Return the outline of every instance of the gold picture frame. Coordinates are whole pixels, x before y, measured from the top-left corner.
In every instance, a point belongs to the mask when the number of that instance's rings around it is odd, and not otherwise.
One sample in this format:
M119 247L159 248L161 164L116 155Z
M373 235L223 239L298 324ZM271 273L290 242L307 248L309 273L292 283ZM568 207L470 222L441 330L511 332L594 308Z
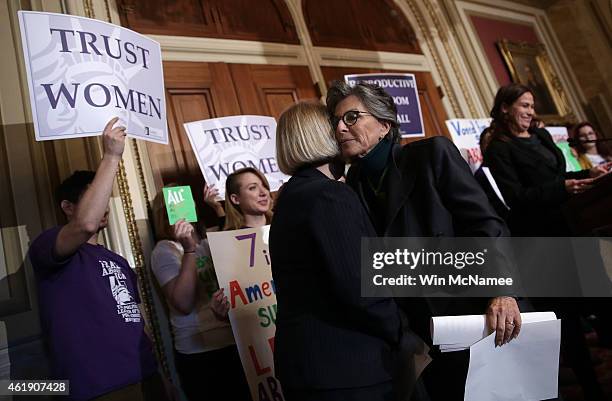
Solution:
M576 117L569 105L567 97L559 79L553 69L543 44L534 44L523 42L513 42L502 38L497 44L509 71L513 82L528 86L533 92L535 99L537 116L548 124L572 124L576 122Z

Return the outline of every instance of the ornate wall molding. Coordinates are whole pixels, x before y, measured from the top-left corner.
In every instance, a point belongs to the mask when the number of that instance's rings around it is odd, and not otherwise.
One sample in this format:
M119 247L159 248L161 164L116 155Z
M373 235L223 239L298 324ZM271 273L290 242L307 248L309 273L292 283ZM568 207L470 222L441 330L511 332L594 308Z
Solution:
M320 67L316 60L316 56L308 28L306 24L301 4L301 0L285 0L290 13L292 17L301 46L304 50L305 58L313 81L317 86L321 95L322 99L325 99L327 89L324 76Z
M340 66L344 67L394 69L410 71L430 71L431 68L425 55L417 54L407 54L388 52L379 52L331 48L323 47L315 47L314 51L316 58L318 64L322 66Z
M176 36L146 35L161 44L163 61L219 62L258 64L303 65L307 64L302 46L294 45L225 39L203 38Z
M444 93L443 103L450 118L464 116L469 111L464 107L462 107L462 103L453 87L452 78L445 67L445 62L443 53L438 46L441 44L437 34L438 30L429 16L427 10L423 9L423 1L405 0L395 0L398 6L412 24L424 54L430 63L435 82L441 86Z
M568 101L571 107L576 113L579 119L584 119L584 114L581 104L584 100L584 95L558 41L544 10L507 1L499 0L441 0L455 29L457 41L463 59L467 61L469 73L477 89L477 96L483 106L490 107L499 85L482 47L470 18L471 15L475 15L498 19L516 23L528 24L532 26L541 42L545 45L550 57L552 66L557 73L568 96Z
M426 9L441 42L444 50L440 55L448 60L445 71L452 71L454 76L451 82L455 81L458 86L458 98L462 98L462 102L466 102L469 112L468 116L477 117L481 115L472 95L471 94L474 89L468 82L466 78L468 75L465 69L462 57L457 48L452 33L452 26L450 22L443 13L438 2L429 1L425 1L421 3ZM450 63L450 69L447 67Z

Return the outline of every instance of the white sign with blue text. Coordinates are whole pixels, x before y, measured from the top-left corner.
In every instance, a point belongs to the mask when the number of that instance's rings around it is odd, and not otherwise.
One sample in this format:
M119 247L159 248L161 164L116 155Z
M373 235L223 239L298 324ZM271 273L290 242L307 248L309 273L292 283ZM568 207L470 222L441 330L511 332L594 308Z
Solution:
M184 126L204 177L208 185L215 184L219 191L219 196L223 198L225 194L225 181L228 175L241 168L250 167L256 168L264 174L269 182L271 191L277 191L290 177L280 172L276 159L276 122L274 118L269 116L239 115L185 123Z
M453 141L464 157L473 172L478 169L482 161L482 156L479 145L480 136L484 129L489 127L491 120L490 118L484 118L480 119L458 119L446 120L446 124Z
M126 28L92 19L61 14L24 11L18 11L24 58L27 74L33 122L37 141L74 138L99 135L108 121L113 117L119 117L119 124L126 127L128 136L165 144L168 142L165 98L160 44Z

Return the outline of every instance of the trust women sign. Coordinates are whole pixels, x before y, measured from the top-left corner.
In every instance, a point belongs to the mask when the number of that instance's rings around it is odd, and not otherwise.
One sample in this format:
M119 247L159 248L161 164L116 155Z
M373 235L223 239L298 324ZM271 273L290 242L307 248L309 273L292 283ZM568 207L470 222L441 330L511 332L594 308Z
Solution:
M219 196L225 197L225 181L228 175L239 169L247 167L256 168L265 175L270 185L271 191L275 191L290 178L281 172L278 166L276 158L276 121L272 116L238 115L191 122L183 124L205 180L210 185L214 184L219 190Z
M61 14L19 11L19 21L36 139L40 141L99 135L110 118L116 116L120 118L120 124L125 125L129 136L161 143L168 144L167 133L166 109L160 44L126 28L92 19Z

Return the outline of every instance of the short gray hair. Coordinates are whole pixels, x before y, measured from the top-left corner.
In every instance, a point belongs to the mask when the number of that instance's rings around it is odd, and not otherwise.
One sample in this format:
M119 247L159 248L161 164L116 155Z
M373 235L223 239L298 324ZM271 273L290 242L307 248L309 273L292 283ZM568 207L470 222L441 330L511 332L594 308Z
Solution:
M355 96L362 102L367 111L380 121L388 122L391 126L389 133L390 139L394 142L399 142L400 138L399 125L397 118L397 108L393 101L393 98L383 89L377 85L365 83L358 83L352 86L343 81L334 81L328 91L326 101L327 107L327 111L330 117L334 116L337 105L346 98L350 96Z
M282 113L277 124L276 137L276 155L279 168L285 174L292 175L303 166L310 165L316 166L328 162L337 156L340 151L325 108L322 104L311 102L300 102L290 107Z

